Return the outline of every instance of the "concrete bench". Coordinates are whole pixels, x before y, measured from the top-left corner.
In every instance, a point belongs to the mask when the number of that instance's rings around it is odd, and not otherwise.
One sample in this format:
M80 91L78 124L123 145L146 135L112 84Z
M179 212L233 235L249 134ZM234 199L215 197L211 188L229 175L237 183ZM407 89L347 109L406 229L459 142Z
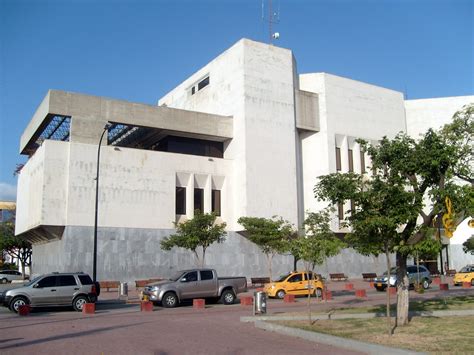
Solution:
M270 283L270 278L268 277L254 277L256 278L251 278L251 282L252 286L254 286L258 285L262 286L267 283Z
M331 273L329 274L331 281L345 281L349 278L343 273Z
M110 289L119 289L120 283L119 281L101 281L99 282L101 290L107 289L105 290L109 293Z
M376 273L362 273L362 278L363 276L364 281L372 281L377 277Z

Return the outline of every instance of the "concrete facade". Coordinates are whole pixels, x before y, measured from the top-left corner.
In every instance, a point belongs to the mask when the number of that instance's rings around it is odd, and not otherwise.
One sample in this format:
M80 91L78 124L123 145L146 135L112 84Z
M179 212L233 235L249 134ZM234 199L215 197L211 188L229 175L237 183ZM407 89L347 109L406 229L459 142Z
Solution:
M195 266L191 252L177 249L168 252L160 250L160 241L174 231L174 223L193 217L194 189L203 189L203 212L211 212L213 190L220 190L221 214L218 220L227 223L227 237L224 243L210 246L205 265L216 268L220 275L266 276L267 272L266 258L259 249L239 233L243 228L236 223L240 216L272 217L277 214L299 227L307 211L317 210L325 206L315 200L312 190L318 176L336 172L336 147L341 153L341 172L360 171L371 166L368 157L361 155L356 139L361 138L375 142L383 136L393 137L400 131L413 133L426 121L438 125L438 120L429 121L430 114L425 111L432 106L405 101L402 93L325 73L298 74L296 60L289 50L243 39L202 68L159 100L157 107L60 91L49 91L21 138L20 151L31 156L19 177L16 233L33 240L33 274L54 271L91 271L97 148L105 124L110 123L121 132L123 143L141 129L145 132L141 143L173 136L223 144L222 156L185 154L142 147L103 141L100 164L98 251L98 278L131 281L136 279L169 276L174 270ZM317 269L319 273L343 272L352 277L360 277L362 272L383 272L385 263L382 258L366 258L348 249ZM452 99L446 97L439 107L450 107L441 113L443 122L449 121L455 106L474 101L474 96ZM293 265L292 256L284 255L274 258L273 276L289 271ZM176 190L186 187L185 214L176 215ZM341 231L339 218L335 217L332 224L333 231ZM58 129L65 132L59 139L53 140ZM51 128L53 115L59 124Z

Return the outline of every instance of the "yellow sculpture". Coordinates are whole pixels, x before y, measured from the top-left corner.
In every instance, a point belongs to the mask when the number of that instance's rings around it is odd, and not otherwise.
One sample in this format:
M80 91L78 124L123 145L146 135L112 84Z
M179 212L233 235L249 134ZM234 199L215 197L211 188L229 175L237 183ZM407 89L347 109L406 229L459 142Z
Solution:
M454 220L454 212L452 208L452 203L448 196L445 198L446 208L447 212L443 215L442 220L445 230L445 237L450 238L452 237L454 232L456 228Z

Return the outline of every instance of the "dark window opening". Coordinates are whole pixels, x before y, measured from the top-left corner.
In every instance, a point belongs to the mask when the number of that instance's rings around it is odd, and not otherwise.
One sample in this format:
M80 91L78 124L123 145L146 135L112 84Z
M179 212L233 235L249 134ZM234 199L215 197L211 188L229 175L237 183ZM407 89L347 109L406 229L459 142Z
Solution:
M362 150L360 153L361 169L361 173L366 173L365 158L365 154Z
M186 213L186 188L184 187L176 187L176 214L179 215L185 215Z
M161 141L156 150L170 152L175 153L196 155L220 158L223 158L223 154L224 148L223 142L218 142L199 139L174 136L168 136Z
M344 208L343 203L338 203L338 216L339 220L343 220L344 218Z
M196 87L194 85L191 90L191 95L194 95L196 91Z
M341 171L341 151L339 147L336 147L336 169L337 171Z
M348 151L348 158L349 168L349 172L353 172L354 171L353 166L353 151L354 150L350 149Z
M219 190L212 190L212 212L214 212L217 216L221 216L221 191Z
M208 85L209 85L210 81L210 77L206 77L206 78L199 82L198 85L198 91L202 90L202 89Z
M196 188L194 190L194 210L198 210L201 212L205 211L204 210L204 189Z

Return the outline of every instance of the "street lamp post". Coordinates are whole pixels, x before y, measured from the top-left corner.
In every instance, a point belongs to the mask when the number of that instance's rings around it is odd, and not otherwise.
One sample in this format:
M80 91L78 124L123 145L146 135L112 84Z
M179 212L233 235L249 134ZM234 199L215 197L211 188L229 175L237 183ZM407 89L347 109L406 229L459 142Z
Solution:
M93 249L93 282L96 283L97 279L97 238L98 216L98 206L99 184L99 178L100 156L101 144L104 136L108 129L110 125L107 123L104 128L99 141L97 156L97 164L96 179L95 177L96 183L95 206L94 234Z

